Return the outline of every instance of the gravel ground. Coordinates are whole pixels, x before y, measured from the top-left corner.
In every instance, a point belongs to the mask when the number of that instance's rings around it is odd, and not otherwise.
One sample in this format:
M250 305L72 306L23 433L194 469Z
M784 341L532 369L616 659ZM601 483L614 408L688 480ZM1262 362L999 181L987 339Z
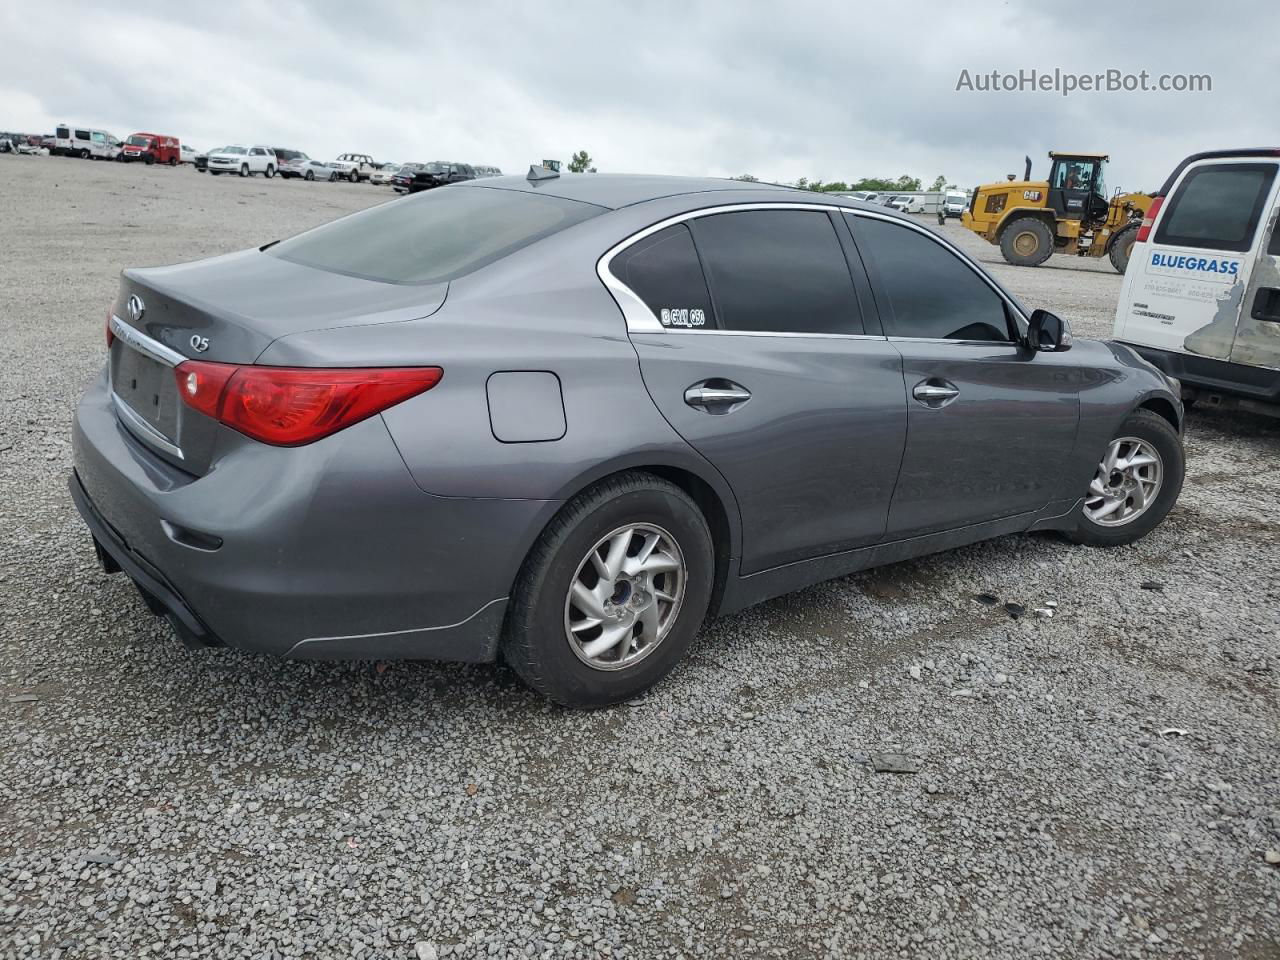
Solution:
M1280 847L1280 536L1280 423L1238 415L1193 414L1188 425L1189 475L1179 506L1157 532L1131 548L1090 551L1044 535L1009 538L820 585L711 624L676 675L638 703L588 715L549 707L499 667L285 662L224 650L188 652L147 612L126 580L101 575L66 491L69 420L76 397L103 362L103 316L121 266L180 261L261 243L388 197L379 187L201 177L192 172L51 158L0 158L0 364L0 957L931 957L1280 957L1280 871L1265 858ZM1075 322L1077 335L1106 335L1120 279L1104 265L1056 260L1038 269L1015 269L953 222L944 228L1030 304L1050 306ZM1021 619L974 599L983 592L1028 607ZM915 773L875 772L891 756ZM1054 600L1051 620L1030 612Z

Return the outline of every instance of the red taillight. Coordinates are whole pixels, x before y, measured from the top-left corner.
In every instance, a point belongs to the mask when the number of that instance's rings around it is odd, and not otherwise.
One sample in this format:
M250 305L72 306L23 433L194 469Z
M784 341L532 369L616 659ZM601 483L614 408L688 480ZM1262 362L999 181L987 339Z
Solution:
M179 391L187 405L253 438L272 445L295 446L310 443L374 415L391 406L434 387L443 375L441 367L336 369L247 366L188 360L175 369Z
M108 309L105 320L106 336L106 344L109 351L115 339L115 335L112 329L111 324L113 316L112 310Z
M1155 197L1152 203L1141 223L1135 242L1147 242L1152 228L1163 203L1163 197Z

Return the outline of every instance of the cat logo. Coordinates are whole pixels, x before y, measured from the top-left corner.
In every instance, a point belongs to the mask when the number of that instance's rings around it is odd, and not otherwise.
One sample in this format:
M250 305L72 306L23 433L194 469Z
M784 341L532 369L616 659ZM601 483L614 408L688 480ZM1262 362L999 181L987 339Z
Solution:
M1042 193L1038 190L1025 190L1022 197L1026 200L1038 202L1042 199Z

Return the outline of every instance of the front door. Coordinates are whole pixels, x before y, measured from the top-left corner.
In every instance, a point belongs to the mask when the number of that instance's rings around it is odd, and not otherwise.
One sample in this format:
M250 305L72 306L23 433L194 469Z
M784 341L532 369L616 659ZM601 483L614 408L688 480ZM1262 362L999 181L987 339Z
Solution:
M882 538L907 431L900 356L877 330L869 296L862 310L846 255L852 248L842 223L825 210L790 207L707 213L644 237L611 258L609 272L652 312L651 332L631 331L646 386L659 409L682 437L720 471L734 491L742 522L742 574L877 542Z
M1095 161L1086 159L1055 158L1051 171L1049 205L1061 219L1089 220L1091 200L1099 165Z
M886 332L902 357L904 394L907 407L907 443L888 519L887 538L899 539L1036 511L1053 501L1084 494L1063 489L1064 471L1074 445L1079 418L1080 370L1071 363L1071 354L1034 353L1020 346L1010 306L985 277L927 230L871 215L850 216L859 248L866 261Z

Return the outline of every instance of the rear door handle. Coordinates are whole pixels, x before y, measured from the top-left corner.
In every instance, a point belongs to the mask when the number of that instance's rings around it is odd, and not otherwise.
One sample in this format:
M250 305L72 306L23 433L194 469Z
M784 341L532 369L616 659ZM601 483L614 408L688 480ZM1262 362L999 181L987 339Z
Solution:
M917 384L913 389L913 398L927 406L936 407L944 405L957 397L960 392L958 388L946 381L931 378Z
M1255 294L1251 314L1251 318L1259 321L1266 322L1280 323L1280 289L1274 288L1259 288Z
M733 408L748 401L752 396L746 388L729 381L720 380L718 381L703 381L690 386L684 391L684 401L690 406L706 408L720 408L719 412L728 412L722 408Z

